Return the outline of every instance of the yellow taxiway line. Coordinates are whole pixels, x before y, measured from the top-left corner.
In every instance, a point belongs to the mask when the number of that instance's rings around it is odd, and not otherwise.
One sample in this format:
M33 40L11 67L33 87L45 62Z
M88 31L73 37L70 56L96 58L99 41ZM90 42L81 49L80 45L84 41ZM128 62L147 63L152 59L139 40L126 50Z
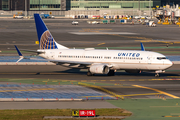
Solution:
M135 94L123 95L121 96L137 96L150 95L160 94L162 93L147 93L143 94Z
M162 116L165 117L180 117L180 116Z
M133 86L146 89L152 90L165 95L169 96L173 98L178 98L180 97L167 93L160 90L148 87L146 87L138 85L131 85Z
M97 45L102 45L106 43L101 43Z

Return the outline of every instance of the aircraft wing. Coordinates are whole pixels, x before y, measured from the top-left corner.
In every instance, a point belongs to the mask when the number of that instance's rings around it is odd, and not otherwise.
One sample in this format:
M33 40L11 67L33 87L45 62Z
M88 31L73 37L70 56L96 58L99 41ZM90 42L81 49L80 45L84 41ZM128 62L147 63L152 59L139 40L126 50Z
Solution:
M75 61L61 60L56 60L48 59L50 60L46 59L47 61L55 63L61 65L61 64L65 64L78 65L82 65L88 67L89 67L93 64L100 64L107 65L109 67L113 67L113 65L112 64L104 63L99 63L89 62Z
M61 64L66 64L64 63L71 64L76 64L87 65L91 65L93 63L91 62L84 62L74 61L62 60L58 60L46 59L47 61Z

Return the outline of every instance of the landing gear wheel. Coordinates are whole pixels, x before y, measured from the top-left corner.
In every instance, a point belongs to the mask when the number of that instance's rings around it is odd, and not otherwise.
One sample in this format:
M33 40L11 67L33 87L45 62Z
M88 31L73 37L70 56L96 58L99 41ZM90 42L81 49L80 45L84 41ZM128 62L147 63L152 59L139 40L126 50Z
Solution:
M159 77L159 73L157 73L156 72L155 77Z
M108 74L108 76L114 76L115 74L114 70L110 70Z
M93 74L92 73L88 71L87 74L87 76L93 76Z

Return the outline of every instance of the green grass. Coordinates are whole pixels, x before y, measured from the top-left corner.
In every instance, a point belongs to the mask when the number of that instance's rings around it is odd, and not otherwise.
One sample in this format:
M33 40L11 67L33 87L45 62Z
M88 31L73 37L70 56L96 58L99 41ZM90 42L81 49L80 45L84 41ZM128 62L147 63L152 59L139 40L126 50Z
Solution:
M33 109L31 110L0 110L0 120L33 120L31 119L36 120L44 119L42 118L45 116L71 116L71 111L73 110L69 109ZM105 116L130 116L131 114L131 113L123 109L117 108L115 109L96 109L96 115ZM103 118L106 120L110 120L112 119L107 119Z
M107 101L116 106L127 110L132 112L134 114L131 116L126 118L125 120L180 120L180 117L163 117L163 116L180 115L180 109L179 102L180 104L180 99L168 99L164 100L160 99L126 99L122 100L107 100Z

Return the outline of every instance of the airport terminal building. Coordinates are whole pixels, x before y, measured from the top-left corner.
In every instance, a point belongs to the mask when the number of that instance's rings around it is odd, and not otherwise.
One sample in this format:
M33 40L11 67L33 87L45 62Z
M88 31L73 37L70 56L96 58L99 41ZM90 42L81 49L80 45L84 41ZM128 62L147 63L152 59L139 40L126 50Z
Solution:
M179 4L180 6L180 0L26 0L26 3L25 0L0 0L0 10L13 11L19 10L26 11L24 10L31 11L58 11L77 10L109 10L107 9L115 10L119 9L120 10L126 9L137 10L149 10L150 7L163 6L167 4L171 5L175 4Z

